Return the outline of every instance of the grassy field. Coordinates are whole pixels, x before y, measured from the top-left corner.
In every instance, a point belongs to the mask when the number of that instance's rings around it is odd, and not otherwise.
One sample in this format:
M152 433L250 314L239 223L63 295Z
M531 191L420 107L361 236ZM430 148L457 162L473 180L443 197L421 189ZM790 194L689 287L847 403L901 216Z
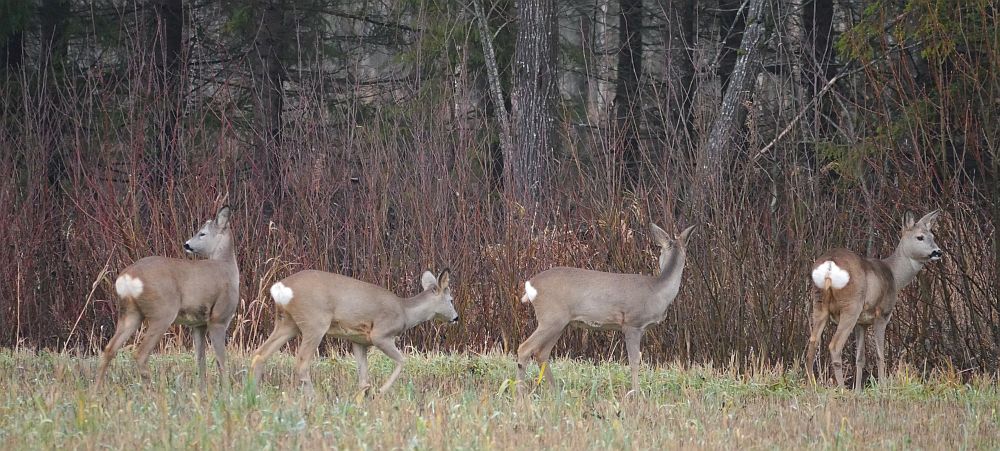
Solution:
M513 357L502 355L411 355L403 375L388 395L369 400L356 395L354 361L346 356L321 360L312 367L316 393L305 396L291 380L293 358L285 351L271 359L267 376L256 391L242 383L247 356L233 356L236 383L225 389L212 382L206 391L198 390L191 353L155 354L152 359L154 378L148 386L139 383L131 358L123 353L113 364L107 386L97 394L89 388L97 358L1 350L0 357L0 442L4 449L73 448L192 449L330 448L567 449L645 448L854 448L858 447L927 448L997 448L1000 444L1000 396L994 380L978 379L963 385L954 374L941 374L923 382L904 366L884 386L868 388L863 394L806 386L799 374L776 369L759 369L748 375L722 369L669 365L642 370L643 396L623 398L628 386L627 368L618 363L595 363L557 359L552 366L564 383L555 393L545 385L528 398L512 395L508 379L514 373ZM390 371L390 362L377 351L370 357L375 384L381 382Z

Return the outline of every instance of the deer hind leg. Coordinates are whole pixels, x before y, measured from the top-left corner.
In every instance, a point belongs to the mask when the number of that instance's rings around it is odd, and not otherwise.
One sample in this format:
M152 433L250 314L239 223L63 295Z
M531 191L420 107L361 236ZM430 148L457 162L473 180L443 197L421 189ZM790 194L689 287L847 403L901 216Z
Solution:
M138 328L142 321L142 316L137 311L129 309L130 310L123 310L117 324L115 333L103 351L95 379L95 386L100 387L102 383L107 369L110 363L121 347L134 333Z
M806 365L806 374L808 379L811 383L815 383L814 367L817 353L823 332L828 322L829 314L828 308L826 304L821 302L817 299L813 306L809 341L807 345L805 367Z
M856 374L854 387L856 391L861 391L863 387L863 372L866 363L865 346L867 330L867 326L859 324L857 324L854 329L854 335L856 339L856 360L855 358Z
M550 386L555 387L555 382L553 373L547 364L551 351L558 339L561 335L566 325L565 323L540 323L535 332L518 348L518 381L520 386L523 386L525 369L530 360L534 359L540 367L540 372L539 377L546 377Z
M150 355L166 331L173 323L176 316L175 315L150 321L146 330L146 335L137 349L135 357L139 373L142 380L146 381L150 381L150 374L148 366L148 360Z
M522 388L524 386L523 382L525 378L526 368L532 358L534 351L535 342L537 341L540 334L540 329L536 329L518 348L517 355L517 370L516 377L517 385Z
M265 364L272 354L277 351L292 338L299 333L298 327L288 314L284 314L281 318L276 321L273 331L266 341L254 352L251 362L250 375L254 381L260 382Z
M297 379L305 388L309 392L313 392L313 387L309 369L310 365L316 354L318 347L325 335L326 329L311 329L309 330L303 330L302 340L296 353L296 359L295 370Z
M517 355L517 371L516 380L519 387L523 387L523 382L525 378L526 367L532 359L535 352L536 342L540 340L540 336L544 334L541 328L537 328L518 348Z
M560 337L562 332L562 328L559 328L556 332L546 336L548 338L541 350L536 356L536 360L540 368L540 377L544 376L547 381L550 388L557 389L557 385L556 378L549 362L550 355L552 350Z
M842 352L847 340L855 326L861 310L859 306L854 312L844 312L840 315L838 327L830 343L829 348L833 367L838 387L843 388L845 384L844 379L842 356Z

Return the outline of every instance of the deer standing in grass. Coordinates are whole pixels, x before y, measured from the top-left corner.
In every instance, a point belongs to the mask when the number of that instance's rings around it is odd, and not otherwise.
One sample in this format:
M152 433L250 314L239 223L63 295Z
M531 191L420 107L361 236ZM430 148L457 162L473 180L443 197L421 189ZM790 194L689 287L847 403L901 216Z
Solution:
M686 248L694 226L689 227L673 239L659 227L651 223L650 227L653 240L661 247L659 259L660 274L656 276L611 273L575 268L559 267L540 272L525 283L525 293L520 302L532 304L538 325L535 331L518 347L517 378L519 387L524 390L525 367L532 358L540 365L540 377L546 377L551 387L556 387L552 369L546 365L552 349L567 325L591 329L618 330L623 332L631 372L632 392L639 392L640 342L645 329L666 319L666 311L678 294L686 255Z
M309 366L323 337L330 335L351 341L358 368L358 384L363 394L369 391L367 352L373 345L395 362L395 369L380 389L380 393L385 393L400 375L405 358L395 345L395 339L405 331L421 323L433 319L455 323L460 318L453 305L450 284L450 271L446 269L437 277L428 271L423 274L421 280L423 291L415 296L403 299L384 288L342 275L313 270L300 271L274 284L270 289L278 314L272 334L254 354L251 364L251 375L255 381L260 381L266 360L294 336L301 334L302 339L296 354L295 375L310 391L312 387Z
M879 380L884 381L886 377L884 350L886 328L897 300L898 292L908 284L927 262L939 260L943 253L935 243L932 231L940 212L936 210L915 222L912 214L906 213L899 243L891 256L883 259L862 257L846 249L836 249L817 259L812 268L812 280L818 290L813 303L810 338L807 346L806 371L810 381L815 382L813 369L820 338L829 318L838 325L829 346L831 358L838 387L845 386L841 354L847 340L853 330L857 341L855 390L860 390L863 384L862 373L865 363L864 345L867 328L873 325Z
M239 272L235 256L233 236L230 224L230 207L222 207L213 220L208 220L196 234L184 243L184 251L207 259L191 260L152 256L141 259L123 270L114 284L119 298L119 316L115 332L102 354L95 381L97 386L101 385L108 366L118 350L144 321L147 325L146 333L135 353L139 373L143 380L149 380L148 357L171 324L183 324L194 329L193 338L202 387L206 382L205 353L206 336L211 343L220 372L220 377L225 380L226 355L225 340L228 327L239 302Z

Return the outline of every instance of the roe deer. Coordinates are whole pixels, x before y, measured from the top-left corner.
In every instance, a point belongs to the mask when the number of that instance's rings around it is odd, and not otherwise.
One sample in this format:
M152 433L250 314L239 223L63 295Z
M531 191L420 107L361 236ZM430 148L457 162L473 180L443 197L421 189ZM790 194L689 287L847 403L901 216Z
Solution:
M145 380L149 380L148 357L167 329L173 324L183 324L194 329L193 338L202 387L206 382L205 355L206 334L213 348L222 380L226 377L225 339L227 330L239 302L239 272L235 256L233 237L229 221L231 210L226 206L219 210L214 220L208 220L200 230L183 245L185 252L208 258L204 260L191 260L152 256L141 259L123 270L115 282L115 289L119 297L119 316L115 332L103 352L96 376L96 385L100 387L108 366L118 350L143 322L147 323L146 334L136 351L136 361L140 375Z
M897 300L898 292L907 285L927 262L939 260L943 253L935 243L932 229L941 211L935 210L914 223L912 214L906 213L899 243L892 254L884 259L867 258L845 249L836 249L817 259L812 268L812 281L818 289L813 302L810 339L807 347L806 370L809 380L815 383L813 368L820 338L829 318L838 324L829 346L831 358L838 387L844 387L843 366L841 356L845 344L853 329L857 341L855 390L860 390L863 382L861 378L865 362L864 344L868 326L874 325L874 336L877 358L879 381L886 379L884 348L886 328Z
M394 370L379 391L384 394L401 374L404 358L395 345L395 339L405 331L421 323L433 319L455 323L459 317L453 305L449 283L450 271L446 268L437 278L429 271L423 273L421 280L423 291L415 296L404 299L384 288L342 275L313 270L300 271L274 284L270 290L278 314L272 334L253 355L250 373L255 381L260 381L266 360L294 336L301 334L302 340L296 353L295 375L308 389L312 388L309 366L324 336L330 335L348 340L353 343L353 353L358 365L358 383L363 394L369 390L367 356L369 348L374 345L395 362Z
M648 326L661 322L666 316L666 311L678 294L686 255L686 248L694 226L689 227L673 239L659 227L650 223L652 237L661 248L659 259L660 276L609 273L575 268L557 267L539 273L525 283L525 293L520 302L532 304L538 327L518 348L517 379L522 391L526 364L533 358L540 366L540 377L547 377L550 386L555 387L555 380L551 368L545 369L552 349L567 325L592 329L619 330L623 332L631 371L632 391L638 393L639 385L638 371L641 362L640 345L641 337Z

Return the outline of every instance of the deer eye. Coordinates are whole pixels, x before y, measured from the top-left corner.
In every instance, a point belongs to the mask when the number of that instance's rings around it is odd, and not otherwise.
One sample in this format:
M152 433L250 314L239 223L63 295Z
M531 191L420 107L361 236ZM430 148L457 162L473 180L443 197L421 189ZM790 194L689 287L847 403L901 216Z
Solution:
M198 236L201 237L206 235L206 233L204 232L200 232ZM920 240L921 240L924 238L922 237L917 238Z
M915 238L919 241L924 241L924 238L926 238L922 235L920 235Z

